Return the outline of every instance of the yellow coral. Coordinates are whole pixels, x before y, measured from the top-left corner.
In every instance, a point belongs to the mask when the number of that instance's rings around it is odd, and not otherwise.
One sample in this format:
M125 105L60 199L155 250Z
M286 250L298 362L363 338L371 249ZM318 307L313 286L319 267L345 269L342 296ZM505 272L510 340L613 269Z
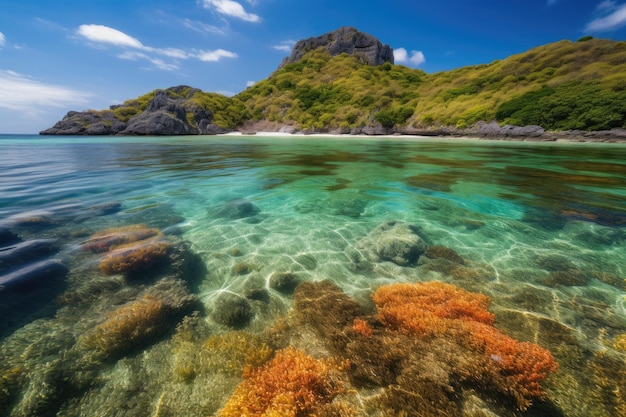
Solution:
M618 350L620 350L626 352L626 334L621 334L616 337L614 343L614 348Z
M232 331L211 336L203 343L194 343L189 340L181 340L174 352L176 356L174 367L174 374L184 381L189 382L199 375L217 372L241 376L247 367L257 367L268 361L273 351L261 338L245 331Z
M140 343L157 335L166 329L168 310L161 301L150 297L146 297L139 300L128 303L108 314L107 320L97 326L90 332L82 336L79 343L82 347L95 350L108 355L121 352L135 347Z

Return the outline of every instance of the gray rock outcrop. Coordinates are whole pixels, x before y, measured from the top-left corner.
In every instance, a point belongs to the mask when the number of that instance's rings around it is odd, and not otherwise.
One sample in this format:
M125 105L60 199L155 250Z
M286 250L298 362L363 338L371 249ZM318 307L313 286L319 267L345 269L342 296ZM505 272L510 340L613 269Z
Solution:
M335 56L344 53L358 57L364 63L370 65L380 65L386 62L394 63L393 49L388 45L383 45L378 39L371 35L359 31L353 27L346 26L317 37L313 37L299 41L295 44L289 57L285 58L278 68L281 68L288 64L297 62L302 58L305 53L323 47L331 56Z
M197 107L189 107L188 100L197 90L184 86L180 86L158 91L144 112L129 120L127 128L119 133L129 135L183 135L216 133L211 123L213 116L210 111ZM191 124L187 117L188 112L193 115L194 126ZM187 90L187 96L177 97L183 90ZM172 98L168 92L174 92L176 98Z
M126 129L127 125L116 118L113 112L109 110L103 111L92 111L80 112L72 111L68 112L64 118L52 127L41 132L40 135L114 135Z
M120 120L116 117L115 110L120 106L111 106L110 110L77 112L71 111L51 128L44 130L39 134L46 135L184 135L225 133L227 131L212 123L213 115L209 110L201 107L190 99L200 90L186 86L177 86L162 90L158 90L144 111L130 119L127 123Z

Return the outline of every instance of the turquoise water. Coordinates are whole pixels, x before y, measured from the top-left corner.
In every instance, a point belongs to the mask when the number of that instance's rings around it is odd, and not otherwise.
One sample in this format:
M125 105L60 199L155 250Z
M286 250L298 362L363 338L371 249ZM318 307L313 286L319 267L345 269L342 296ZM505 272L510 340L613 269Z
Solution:
M497 328L516 339L533 342L551 351L561 368L544 383L546 397L535 400L526 415L609 416L626 414L626 148L618 145L471 141L446 139L285 137L248 136L135 138L4 136L0 136L0 229L14 237L0 245L0 275L7 276L46 260L54 263L53 272L36 274L25 289L6 286L0 292L3 322L0 328L0 414L13 416L78 415L162 416L213 415L221 409L241 380L241 371L228 373L210 357L225 352L206 350L209 338L237 331L263 339L274 349L291 344L318 358L336 353L294 318L293 292L275 284L278 274L296 278L294 282L332 280L349 296L371 309L370 293L379 286L399 282L443 281L490 297ZM170 263L162 261L135 274L106 274L98 265L105 255L84 250L84 244L105 229L139 224L155 230L170 247ZM382 223L392 221L413 224L428 246L447 246L463 259L463 265L446 262L412 262L408 264L372 258L364 241ZM163 329L121 336L123 347L98 352L89 336L118 309L134 301L164 298L172 317L159 317ZM473 409L490 410L479 415L518 415L516 408L477 400L463 387L465 405L458 415L471 415ZM351 387L358 400L346 398L347 403L363 405L361 415L385 415L379 408L366 404L379 388ZM245 303L244 312L220 313L228 294ZM43 248L10 257L16 245L44 241ZM287 341L277 342L277 322L291 328ZM184 361L198 371L182 371Z

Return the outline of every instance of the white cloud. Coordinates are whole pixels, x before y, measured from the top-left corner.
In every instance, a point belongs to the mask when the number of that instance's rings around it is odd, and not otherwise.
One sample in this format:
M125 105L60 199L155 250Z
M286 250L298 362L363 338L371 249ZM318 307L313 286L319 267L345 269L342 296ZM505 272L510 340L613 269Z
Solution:
M33 113L37 113L45 108L56 107L67 107L79 104L87 103L92 96L92 94L85 92L71 89L66 87L42 83L27 76L8 70L0 70L0 102L0 108L17 111L21 111Z
M236 53L220 49L209 51L185 50L178 48L157 48L145 45L140 41L118 30L102 25L90 25L84 24L79 27L76 33L92 42L111 45L123 48L133 48L118 55L119 58L127 60L144 60L150 62L154 68L161 70L170 71L180 69L179 60L196 59L207 62L215 62L225 58L237 58Z
M296 42L297 41L291 40L284 40L286 41L281 41L278 45L274 45L273 48L274 49L285 52L289 53L292 49Z
M235 1L229 0L203 0L204 7L208 9L213 9L217 11L217 12L226 16L238 18L245 21L252 22L258 22L262 19L258 15L246 12L243 6L239 3Z
M87 24L83 24L78 29L77 33L82 36L91 41L101 43L110 44L122 47L128 47L140 49L144 47L140 41L120 31L103 25Z
M413 66L418 66L426 62L425 56L422 51L418 51L412 50L410 56L405 48L398 48L393 50L394 56L394 62L397 64L407 63Z
M152 57L144 53L135 51L127 51L117 56L120 58L128 60L146 60L152 64L154 68L162 70L169 71L177 70L180 68L178 64L174 63L167 63L163 60L159 58Z
M0 33L0 48L4 47L6 43L6 39L5 35L1 32Z
M205 23L188 19L184 19L182 22L183 26L199 33L209 33L214 34L225 35L225 31L217 26L205 24Z
M600 14L600 16L588 23L584 30L587 32L605 32L614 30L626 25L626 3L618 6L612 1L604 1L599 5L597 9Z
M200 60L209 62L213 62L218 61L222 58L237 58L237 54L233 52L227 51L222 49L218 49L213 51L206 51L200 52L197 56Z
M251 87L255 85L256 83L256 81L250 81L252 80L246 82L246 87Z

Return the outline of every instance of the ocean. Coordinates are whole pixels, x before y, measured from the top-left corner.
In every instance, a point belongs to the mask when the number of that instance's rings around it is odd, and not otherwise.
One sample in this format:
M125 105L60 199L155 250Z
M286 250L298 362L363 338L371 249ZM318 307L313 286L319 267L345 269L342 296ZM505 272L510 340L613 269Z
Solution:
M0 134L0 415L14 416L385 415L626 416L626 146L615 144L510 142L436 138L283 136L137 137L53 137ZM378 297L381 288L413 288L437 292L415 298L392 313ZM445 309L422 310L429 302ZM293 374L300 365L309 374Z

